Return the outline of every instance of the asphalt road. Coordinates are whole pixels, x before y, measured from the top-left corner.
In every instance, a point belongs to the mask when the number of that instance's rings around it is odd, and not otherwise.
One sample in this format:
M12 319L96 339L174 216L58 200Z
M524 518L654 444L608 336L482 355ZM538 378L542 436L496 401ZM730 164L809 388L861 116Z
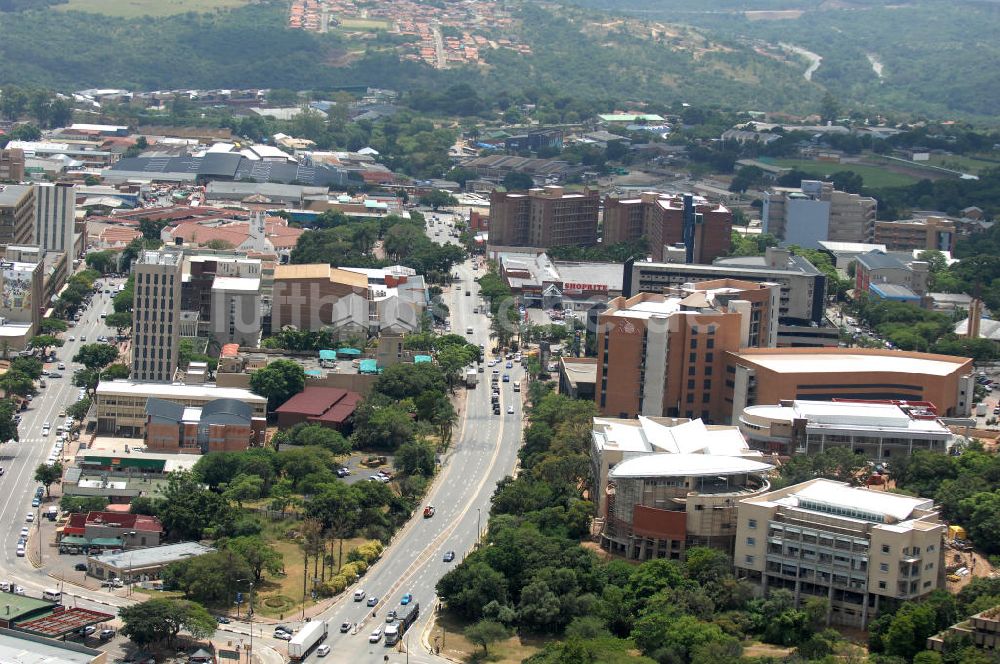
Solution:
M0 465L5 471L0 480L0 579L10 580L25 588L27 595L40 597L42 589L58 586L58 582L32 566L28 558L16 557L16 544L21 528L27 525L33 530L29 545L38 552L39 539L36 535L39 513L58 502L54 499L44 501L39 509L32 509L31 502L38 484L33 480L36 467L47 459L56 441L55 428L66 419L58 414L77 400L79 388L72 386L72 373L81 366L70 361L82 344L95 343L98 336L113 334L100 317L101 312L112 312L111 296L103 293L94 296L77 326L63 333L64 347L57 349L57 362L45 364L45 368L63 375L59 378L46 377L47 387L39 389L28 410L21 413L22 418L19 428L20 442L0 445ZM116 612L103 604L125 605L129 602L106 593L96 593L72 586L64 586L65 604ZM57 554L43 541L42 558ZM26 524L27 512L36 512L35 523ZM48 435L42 436L42 428L45 421L51 425ZM101 282L117 285L125 280L105 280ZM65 370L57 370L58 361L65 363ZM81 335L86 336L88 341L82 341Z
M413 519L399 531L379 562L353 587L349 588L330 609L315 619L328 620L330 655L319 659L313 651L307 658L308 662L343 662L353 664L384 662L387 656L390 662L445 662L429 653L425 646L434 644L434 633L428 632L429 620L436 608L435 588L437 581L472 549L477 539L477 528L486 529L491 496L497 482L512 471L521 439L522 421L521 395L512 391L513 382L523 379L522 370L517 366L499 371L510 374L510 383L500 383L502 414L493 416L489 388L490 369L479 375L482 382L468 392L464 415L456 427L452 447L442 460L443 467L437 481ZM444 293L445 304L449 307L452 330L460 334L472 326L471 342L490 347L486 316L471 312L480 302L471 262L455 268L462 280ZM413 601L420 604L420 617L403 638L410 654L385 646L383 640L370 644L369 635L376 627L383 627L386 612L399 608L402 594L412 593ZM271 629L254 625L254 635L283 654L287 653L286 645L273 641ZM353 602L353 592L362 588L368 597L380 598L377 607L368 607L366 601ZM456 241L445 234L433 236L442 223L428 231L431 238L440 242ZM422 506L433 505L437 511L432 518L421 518ZM226 627L237 633L247 634L246 623L235 623ZM455 551L456 562L443 563L444 552ZM351 631L343 635L338 628L347 620L353 625ZM300 627L301 621L287 620L294 627ZM513 405L514 414L507 414L508 405ZM442 220L450 215L437 213Z

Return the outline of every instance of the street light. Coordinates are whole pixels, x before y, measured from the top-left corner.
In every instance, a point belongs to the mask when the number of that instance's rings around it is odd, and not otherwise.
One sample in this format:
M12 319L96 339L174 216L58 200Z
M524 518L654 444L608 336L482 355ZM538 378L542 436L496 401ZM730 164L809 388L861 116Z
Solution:
M249 646L247 650L248 664L251 662L253 646L253 632L252 619L254 614L253 607L253 598L254 584L252 579L237 579L237 582L248 581L249 583L249 605L246 615L249 627L250 641Z

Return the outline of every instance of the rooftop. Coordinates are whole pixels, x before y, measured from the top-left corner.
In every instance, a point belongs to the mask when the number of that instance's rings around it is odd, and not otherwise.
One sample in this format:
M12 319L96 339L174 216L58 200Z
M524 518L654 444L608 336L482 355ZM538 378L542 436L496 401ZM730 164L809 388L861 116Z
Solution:
M816 349L745 349L733 354L743 363L756 366L779 373L794 374L823 373L833 374L868 373L878 372L923 375L948 376L971 366L971 360L963 357L874 349L844 349L830 348L826 352Z
M859 255L856 259L858 263L869 269L888 269L892 268L901 269L905 269L906 265L897 258L889 254L879 251L872 251L867 253Z
M721 476L764 473L772 469L773 465L737 457L696 454L652 454L631 458L618 464L610 471L609 478L614 479L673 476L682 477Z
M560 361L567 379L571 384L576 385L581 383L588 384L596 384L598 369L598 364L595 358L581 358L561 357Z
M826 507L840 511L852 511L854 518L882 523L893 523L915 518L914 511L919 510L930 510L933 506L933 500L853 487L844 483L823 479L819 479L795 487L784 496L774 501L779 504L818 512L827 513Z
M213 281L211 290L230 291L259 292L260 288L260 278L230 277L224 277L216 276Z
M12 630L0 628L0 662L7 664L89 664L102 655L101 651L90 649L78 644L37 637Z
M874 251L886 252L887 248L884 244L875 244L851 242L843 242L824 240L818 241L820 247L834 253L868 253Z
M895 403L872 403L833 401L794 400L790 405L766 405L750 406L743 410L746 415L766 418L771 420L790 422L795 419L807 419L809 427L832 427L836 428L849 427L856 430L898 430L917 431L950 434L949 430L933 417L915 417Z
M677 419L641 416L633 421L614 418L595 418L592 435L598 448L619 450L629 452L662 452L672 454L695 454L748 457L759 457L761 453L751 450L737 427L731 426L706 426L701 419L686 421Z
M146 251L141 254L138 262L141 264L152 265L162 265L169 266L176 265L183 260L183 254L178 252L156 251Z
M266 399L246 389L238 388L219 387L214 384L199 384L191 385L133 381L129 380L114 380L112 381L101 381L97 388L96 392L99 397L103 395L133 395L137 394L168 399L188 398L193 399L212 399L227 398L240 400L253 404L266 404Z
M180 543L141 549L132 549L118 553L106 553L87 557L102 564L121 569L125 569L131 567L139 569L165 565L176 561L198 556L213 552L215 549L196 542L184 542Z
M31 185L0 185L0 206L10 206L20 202L25 195L31 191Z

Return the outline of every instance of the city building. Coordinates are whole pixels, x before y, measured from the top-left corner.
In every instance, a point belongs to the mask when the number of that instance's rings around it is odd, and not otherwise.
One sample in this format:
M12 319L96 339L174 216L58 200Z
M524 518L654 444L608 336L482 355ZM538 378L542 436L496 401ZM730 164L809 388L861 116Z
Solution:
M845 447L878 462L909 457L916 449L946 453L955 441L955 436L938 418L931 404L903 402L812 401L794 399L771 405L747 406L738 417L737 424L752 448L783 456L820 453L833 447Z
M272 330L291 324L303 330L329 329L340 339L356 336L373 336L382 332L401 333L418 331L428 303L426 286L423 276L404 266L394 266L374 269L341 267L336 269L327 264L302 265L283 265L276 267L272 297Z
M125 583L140 582L158 579L163 570L171 564L214 552L215 549L196 542L180 542L182 543L104 553L87 557L87 575L100 579L109 579L118 578Z
M945 630L927 639L926 649L938 652L946 652L951 642L958 643L963 643L967 642L979 649L991 653L1000 649L1000 606L995 606L975 614L966 620L951 626Z
M719 280L685 285L669 291L669 295L642 293L631 298L616 298L598 318L597 341L598 368L595 400L601 413L611 416L633 417L637 415L700 418L710 421L728 421L730 413L721 389L725 368L725 351L735 351L748 346L773 346L777 337L777 322L773 314L778 307L779 287L775 284Z
M113 539L118 541L119 546L129 548L158 546L164 534L164 529L158 518L154 516L104 511L92 511L71 514L62 529L59 541L61 545L74 543L83 546L96 539ZM72 541L66 538L76 538Z
M285 429L301 423L314 423L344 431L349 429L355 410L363 397L358 393L338 388L307 386L303 391L295 395L275 410L280 428Z
M181 294L183 254L165 251L145 251L137 259L132 269L134 276L132 377L135 381L171 382L177 367L180 333Z
M0 149L0 181L5 182L20 182L24 180L25 176L25 156L23 150L7 148L9 149Z
M665 261L668 254L664 247L685 246L690 238L690 257L680 262L706 264L729 253L731 238L732 212L724 206L710 203L702 196L664 194L655 192L644 192L637 198L604 197L604 206L602 241L606 245L625 242L636 242L645 237L653 261ZM685 218L689 219L691 238L685 237Z
M0 628L0 661L16 664L106 664L108 660L108 653L68 640L43 636L18 629ZM63 622L64 627L79 629L73 619ZM87 612L95 614L92 618L103 615L109 620L115 617L110 614L100 614L96 612ZM26 598L18 597L14 604L19 604ZM45 602L46 607L51 611L51 603ZM100 622L99 618L91 622ZM76 609L77 613L84 609ZM5 598L9 604L10 598Z
M857 257L855 261L855 294L868 293L880 299L907 302L922 306L928 290L930 275L930 264L923 261L904 262L895 256L877 251L873 251Z
M869 242L873 241L877 202L874 198L835 190L830 182L803 180L799 188L773 187L764 192L762 217L764 232L772 234L780 240L783 246L794 245L812 249L819 248L819 241Z
M240 451L263 445L267 419L254 416L253 409L249 404L234 399L224 398L209 401L200 407L188 407L172 401L152 397L147 400L146 413L145 439L147 451L199 454Z
M95 392L95 403L98 433L121 437L144 438L147 418L147 401L151 398L163 399L186 407L202 408L209 402L219 399L231 399L243 402L251 406L255 418L265 418L267 400L247 389L219 387L213 384L184 385L161 382L146 382L131 380L100 381Z
M237 256L185 255L181 291L181 312L193 312L198 314L197 336L212 336L220 346L232 342L256 347L261 332L263 313L267 307L262 292L263 263L260 259Z
M547 186L522 192L493 191L490 197L490 229L489 242L491 246L520 246L544 248L562 245L587 246L596 244L600 199L598 191L586 189L582 192L568 191L559 186Z
M35 188L31 185L9 185L0 185L0 245L8 245L13 244L22 245L31 244L35 225Z
M586 311L597 305L603 305L610 299L621 295L622 285L622 267L619 263L554 261L544 253L500 252L496 254L500 274L514 293L518 295L526 307L535 307Z
M595 418L592 434L591 464L594 481L593 491L602 548L632 560L660 558L682 559L689 546L708 546L732 553L734 543L737 499L768 490L766 475L773 467L757 452L750 450L736 428L707 426L700 420L640 417L636 419Z
M45 266L40 262L36 262L39 257L38 247L8 245L4 253L4 259L0 260L0 340L6 344L9 350L22 350L26 348L30 339L39 329L44 301L44 278Z
M859 488L826 479L816 479L739 501L734 560L737 575L757 584L764 594L779 587L791 590L798 605L813 596L829 601L828 622L864 629L877 614L883 601L905 602L918 599L944 585L944 525L940 520L933 500Z
M884 244L880 244L853 242L837 242L836 241L819 241L819 248L832 256L834 262L834 266L838 269L846 271L849 265L855 261L858 256L875 251L887 252L887 248Z
M68 252L74 259L74 227L76 211L76 187L74 183L62 182L58 183L35 183L35 217L34 240L43 252Z
M598 361L594 358L580 358L563 356L559 358L559 393L573 398L594 401L596 396L596 391L598 368Z
M826 401L835 399L888 400L933 403L942 417L967 417L974 397L973 364L970 358L925 353L859 348L748 348L725 352L725 386L723 399L735 422L746 407L761 404L776 404L786 400Z
M949 219L932 216L928 217L890 221L875 221L874 242L884 244L887 250L892 251L934 250L951 254L955 249L958 235L956 221Z
M364 316L363 321L358 321L359 330L366 329L368 312L367 302L368 280L365 275L336 268L326 264L307 264L303 265L280 265L275 268L272 296L272 330L280 330L283 325L293 325L300 329L317 330L332 324L336 311L348 308L351 301L356 301L355 309L363 304Z
M711 265L703 265L647 262L630 260L625 263L622 296L629 297L644 292L662 293L667 289L691 282L721 279L776 283L780 286L779 319L808 326L810 323L823 324L825 317L826 277L804 257L795 255L784 249L768 248L764 256L718 259Z

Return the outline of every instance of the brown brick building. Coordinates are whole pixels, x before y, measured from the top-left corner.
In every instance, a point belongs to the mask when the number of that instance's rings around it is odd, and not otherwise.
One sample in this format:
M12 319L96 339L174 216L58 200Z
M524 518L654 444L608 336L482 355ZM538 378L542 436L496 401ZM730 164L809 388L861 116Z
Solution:
M521 192L495 191L491 194L489 220L489 244L493 246L524 246L544 248L564 245L587 246L596 244L600 200L598 191L586 189L582 192L569 192L558 186L548 186Z
M777 302L780 292L778 285L719 280L687 285L668 295L641 293L629 299L622 297L610 302L606 311L599 316L597 345L598 361L595 401L600 411L607 416L634 417L638 415L699 418L709 421L727 421L731 410L724 401L725 353L750 345L774 345L777 335Z
M935 250L945 252L953 252L958 237L956 223L952 220L936 217L928 217L915 219L875 222L874 243L885 245L887 251Z
M647 239L650 253L654 261L664 261L664 245L671 246L682 244L684 240L684 196L646 192L636 198L624 199L607 196L604 201L603 242L609 244L637 241L643 237ZM707 264L729 252L731 242L732 212L724 206L710 203L701 196L693 196L692 201L695 215L693 264Z
M263 444L266 421L263 417L253 417L253 411L250 405L234 399L218 399L205 403L202 408L187 407L173 402L150 397L147 402L146 411L145 441L148 451L157 452L203 454L208 452L239 451Z
M16 148L0 149L0 181L11 182L19 182L24 180L25 170L25 156L23 150Z
M343 299L350 299L352 295L361 298L367 311L368 289L368 278L363 274L334 268L327 264L308 264L304 265L282 265L275 268L272 296L272 330L279 330L282 326L291 324L301 329L318 329L331 323L334 318L334 307Z

